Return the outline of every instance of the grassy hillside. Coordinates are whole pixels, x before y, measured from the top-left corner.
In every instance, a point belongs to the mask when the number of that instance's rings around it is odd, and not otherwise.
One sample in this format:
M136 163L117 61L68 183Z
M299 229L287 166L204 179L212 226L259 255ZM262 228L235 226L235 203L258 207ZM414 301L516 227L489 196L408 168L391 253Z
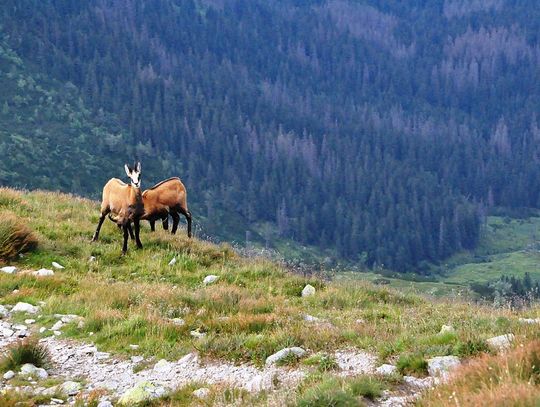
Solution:
M405 372L414 361L433 356L453 354L468 358L485 349L484 339L512 331L521 343L538 336L537 328L517 323L518 316L540 316L538 309L516 312L480 307L461 302L446 300L435 301L358 281L324 281L291 274L276 264L263 259L242 258L227 245L218 246L196 239L188 240L182 228L176 237L160 231L152 234L145 224L141 236L145 248L138 250L130 243L128 254L121 258L121 234L111 222L104 223L99 243L89 243L98 219L98 203L73 196L47 192L23 192L0 188L0 213L12 213L33 230L39 242L37 249L10 263L24 270L14 275L0 273L0 303L13 304L22 301L36 304L44 300L43 315L37 325L51 326L54 314L78 314L85 318L84 327L78 328L74 322L65 331L65 335L81 341L95 342L99 349L122 355L139 354L172 360L196 349L204 357L261 365L267 356L287 346L300 346L309 350L309 355L351 347L368 350L379 356L380 361L399 360ZM24 271L50 267L52 260L62 264L66 269L56 271L54 276L38 278ZM328 377L315 376L292 397L301 397L304 391ZM301 290L308 282L317 288L316 296L301 298ZM455 334L439 336L442 324L451 324L457 329ZM306 313L325 320L330 324L313 324L303 320ZM220 277L214 285L205 286L201 281L211 273ZM194 339L189 333L194 330L207 334L203 339ZM170 319L180 317L186 322L183 326L175 325ZM168 263L173 257L178 260L171 267ZM135 352L129 345L140 345Z

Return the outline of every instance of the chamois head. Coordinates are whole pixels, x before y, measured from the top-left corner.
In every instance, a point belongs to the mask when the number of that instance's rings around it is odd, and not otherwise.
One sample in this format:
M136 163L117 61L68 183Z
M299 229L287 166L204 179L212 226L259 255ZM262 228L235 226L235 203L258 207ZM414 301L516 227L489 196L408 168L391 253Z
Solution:
M141 172L141 166L140 162L137 162L133 168L125 164L125 170L127 175L130 179L131 181L131 185L136 188L140 188Z

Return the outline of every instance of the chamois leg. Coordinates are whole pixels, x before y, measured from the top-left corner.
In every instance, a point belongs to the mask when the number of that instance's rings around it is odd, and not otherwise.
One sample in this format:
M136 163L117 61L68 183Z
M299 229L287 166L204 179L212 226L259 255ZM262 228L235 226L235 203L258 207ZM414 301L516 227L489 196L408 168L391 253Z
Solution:
M180 218L177 212L173 210L170 213L173 219L173 224L171 232L174 235L176 233Z
M131 240L135 240L135 236L133 232L133 230L131 226L131 223L128 223L127 226L128 230Z
M192 216L190 211L180 207L179 212L183 214L185 216L187 223L187 233L189 238L193 237L192 236Z
M162 225L164 230L168 230L169 222L169 214L167 213L162 219Z
M124 255L127 253L128 241L128 235L129 235L128 231L128 227L126 224L122 226L123 228L123 240L122 255Z
M149 220L150 225L152 233L153 232L155 232L155 220Z
M135 237L137 248L142 249L143 246L140 240L140 236L139 238L140 232L140 220L138 219L134 220Z
M104 221L106 216L110 211L108 210L102 212L95 232L93 236L92 241L96 241L98 240L101 227Z

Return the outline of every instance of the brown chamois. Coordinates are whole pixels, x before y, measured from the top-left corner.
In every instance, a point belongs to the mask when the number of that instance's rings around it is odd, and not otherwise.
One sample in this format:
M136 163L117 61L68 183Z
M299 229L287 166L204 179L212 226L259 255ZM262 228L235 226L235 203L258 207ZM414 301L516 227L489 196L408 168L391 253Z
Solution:
M170 214L173 219L172 234L176 233L180 218L179 214L184 215L187 221L187 234L191 239L192 233L192 216L187 205L187 192L185 187L178 177L172 177L157 184L153 187L143 192L142 196L144 207L144 214L141 218L150 221L151 230L155 232L155 220L162 219L164 229L168 229L168 215Z
M100 219L92 241L97 241L99 236L100 229L104 220L107 215L120 227L123 229L124 240L123 241L122 254L127 253L128 232L131 228L130 222L134 222L135 238L138 249L143 247L139 237L140 227L140 219L144 212L144 207L140 187L141 165L139 162L132 168L126 164L124 168L131 181L129 186L119 179L115 178L110 179L103 188Z

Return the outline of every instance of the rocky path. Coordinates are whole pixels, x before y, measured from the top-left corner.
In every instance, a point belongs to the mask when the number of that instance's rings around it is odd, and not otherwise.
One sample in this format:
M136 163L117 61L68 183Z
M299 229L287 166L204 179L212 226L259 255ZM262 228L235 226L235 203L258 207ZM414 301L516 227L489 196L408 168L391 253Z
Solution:
M302 348L286 348L268 358L265 368L258 368L250 364L235 365L224 361L204 360L196 353L191 353L175 361L160 360L156 362L139 356L133 356L128 359L115 356L99 351L92 343L83 343L62 338L62 321L73 320L80 317L72 315L57 315L58 321L50 329L55 335L41 339L40 343L48 348L53 366L47 370L47 376L61 380L63 384L50 388L40 387L39 380L30 380L28 385L16 387L19 390L36 393L53 394L63 393L68 403L75 401L74 396L83 396L94 390L105 390L106 394L103 398L100 407L110 406L112 400L123 402L129 406L134 399L158 397L190 383L215 384L244 389L250 392L285 390L295 388L309 372L307 367L288 368L276 366L276 362L290 353L307 353ZM339 368L335 374L341 376L356 376L364 374L391 374L396 370L395 366L387 365L377 366L377 358L370 353L353 349L338 350L333 355ZM411 403L424 388L433 386L437 379L430 377L420 379L405 375L403 383L395 393L388 393L371 405L390 406L403 406ZM16 307L36 311L20 303L10 310L4 309L3 318L0 322L0 354L15 341L28 335L37 329L34 319L27 319L29 325L9 323L10 315ZM16 388L10 382L12 374L0 381L0 390ZM200 391L200 396L204 398L204 391ZM19 371L12 375L21 375ZM47 328L41 327L40 332Z

